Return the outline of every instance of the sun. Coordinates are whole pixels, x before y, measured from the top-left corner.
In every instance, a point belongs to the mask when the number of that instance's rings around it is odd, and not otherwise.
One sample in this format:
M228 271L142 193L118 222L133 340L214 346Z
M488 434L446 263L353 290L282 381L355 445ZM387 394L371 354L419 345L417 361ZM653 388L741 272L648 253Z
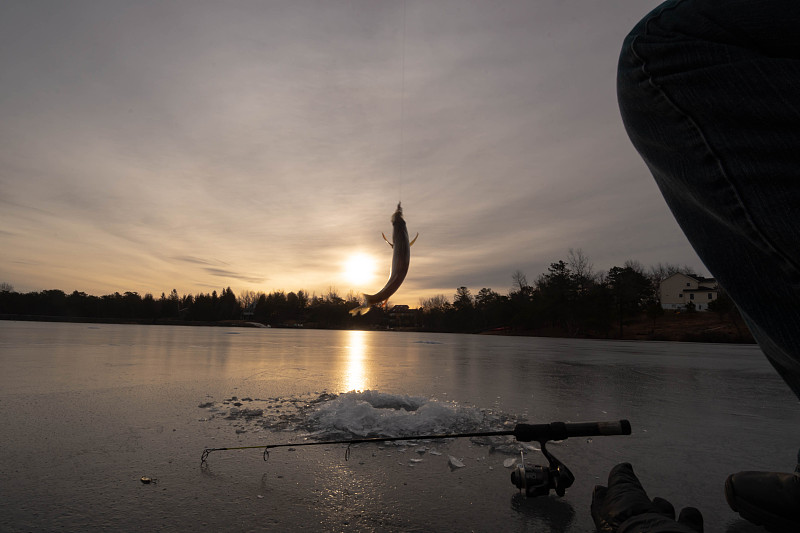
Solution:
M348 281L356 286L361 286L369 284L375 278L376 262L374 258L367 254L363 253L355 253L350 256L344 264L344 276Z

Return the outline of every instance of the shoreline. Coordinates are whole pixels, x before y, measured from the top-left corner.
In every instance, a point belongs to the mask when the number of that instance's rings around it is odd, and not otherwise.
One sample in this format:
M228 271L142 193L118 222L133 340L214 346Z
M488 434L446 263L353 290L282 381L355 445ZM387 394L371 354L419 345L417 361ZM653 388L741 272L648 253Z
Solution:
M626 340L713 343L742 344L755 344L755 341L743 321L734 319L722 319L717 315L705 312L671 313L663 316L654 321L646 318L635 319L624 322L622 336L615 331L606 335L600 335L583 332L571 335L558 328L517 329L503 328L472 332L467 334L559 338L577 338L607 340ZM194 321L170 319L125 319L9 314L0 314L0 320L13 321L151 325L201 327L237 327L289 329L304 327L301 325L269 325L255 322L251 320ZM462 332L435 331L422 328L409 327L391 329L391 331L405 331L447 333L464 333ZM348 330L354 328L330 328L308 327L304 329L337 329ZM373 329L378 332L385 329Z

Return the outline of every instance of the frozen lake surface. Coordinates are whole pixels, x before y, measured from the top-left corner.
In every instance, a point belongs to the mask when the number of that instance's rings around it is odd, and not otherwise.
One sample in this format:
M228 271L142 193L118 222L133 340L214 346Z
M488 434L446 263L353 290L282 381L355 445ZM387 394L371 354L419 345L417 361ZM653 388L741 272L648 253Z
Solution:
M630 461L651 496L663 496L679 508L691 504L703 511L708 532L762 531L739 519L726 505L722 487L727 474L746 469L792 471L800 438L800 405L755 346L553 339L413 333L43 323L0 321L0 415L3 421L0 454L0 531L87 531L139 529L165 531L594 531L589 511L592 490L617 462ZM519 459L518 446L471 439L352 446L346 461L344 444L271 449L267 463L258 449L213 452L201 468L202 449L300 442L305 438L415 431L435 433L483 428L504 429L520 422L619 420L630 419L633 435L573 439L547 446L577 477L565 497L524 498L510 482L511 459ZM525 451L525 464L547 464L541 453ZM465 466L453 469L450 456ZM142 475L158 481L143 485Z

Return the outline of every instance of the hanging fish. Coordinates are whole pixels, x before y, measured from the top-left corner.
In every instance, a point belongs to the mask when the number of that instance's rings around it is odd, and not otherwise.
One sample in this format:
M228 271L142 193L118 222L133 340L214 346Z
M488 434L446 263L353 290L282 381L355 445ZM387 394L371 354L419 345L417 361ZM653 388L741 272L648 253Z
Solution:
M407 274L410 262L410 248L418 238L419 234L410 242L405 220L403 218L401 205L399 202L391 220L393 225L393 242L389 242L386 236L382 233L384 239L393 248L392 267L389 279L384 287L377 293L372 295L364 294L365 303L360 307L351 310L350 312L353 316L367 313L373 305L386 301L390 297L399 289Z

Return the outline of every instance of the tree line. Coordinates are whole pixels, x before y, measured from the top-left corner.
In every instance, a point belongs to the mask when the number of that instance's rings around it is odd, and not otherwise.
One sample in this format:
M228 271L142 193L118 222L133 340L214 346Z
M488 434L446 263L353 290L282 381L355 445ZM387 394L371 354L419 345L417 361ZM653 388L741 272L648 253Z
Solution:
M646 314L654 320L663 314L659 296L659 287L662 280L677 272L697 276L690 267L667 264L659 264L646 270L638 261L626 261L623 266L614 266L606 272L595 271L588 257L580 250L570 249L567 259L554 262L530 284L524 272L517 271L512 275L513 287L505 296L489 288L482 288L475 295L466 287L458 288L451 303L441 295L424 300L421 306L422 314L431 329L457 331L502 329L543 331L555 335L570 337L593 336L607 337L619 332L620 337L626 320Z
M605 272L596 272L583 251L570 249L566 259L554 262L530 284L522 271L512 273L512 287L505 295L483 287L474 294L466 286L458 287L451 299L442 294L420 300L418 309L396 309L391 306L377 307L365 315L353 317L348 312L360 304L360 297L353 293L342 296L333 287L321 296L301 290L294 292L274 291L270 293L245 291L236 296L229 286L219 292L179 295L175 289L158 297L130 292L96 296L77 291L67 294L60 290L19 293L6 283L0 284L0 315L121 320L155 323L181 323L247 321L278 326L298 326L322 328L372 328L401 327L440 332L477 332L491 330L541 331L568 337L621 335L626 320L645 315L655 321L664 313L659 300L659 283L676 272L697 276L690 267L661 263L648 269L635 261L628 261ZM721 313L734 313L734 305L724 295L708 306Z
M304 291L291 292L275 291L269 294L261 292L245 291L237 297L229 286L219 292L179 295L174 288L169 294L162 293L158 299L149 293L142 296L136 292L115 293L102 296L96 296L77 291L68 294L61 290L46 290L38 292L17 293L7 283L4 290L0 289L0 315L40 317L87 318L142 322L176 323L249 321L281 326L292 326L311 323L315 327L341 327L347 325L345 320L349 315L348 309L358 306L358 299L352 295L347 298L340 297L334 288L322 296L310 295Z

